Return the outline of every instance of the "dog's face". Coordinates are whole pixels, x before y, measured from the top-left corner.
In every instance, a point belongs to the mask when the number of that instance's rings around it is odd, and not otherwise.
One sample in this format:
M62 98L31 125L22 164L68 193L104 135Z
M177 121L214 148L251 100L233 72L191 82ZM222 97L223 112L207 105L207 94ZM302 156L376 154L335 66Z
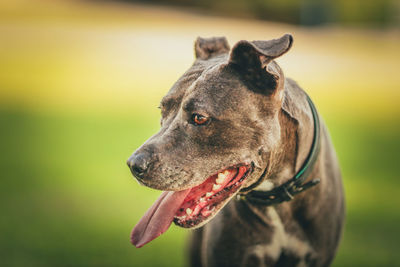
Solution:
M175 216L175 223L184 227L193 227L202 225L212 218L239 190L249 187L258 181L266 168L270 153L280 142L280 129L278 114L281 105L284 82L283 73L273 59L288 51L292 42L291 36L286 35L279 39L268 41L240 42L230 51L225 38L198 39L195 46L197 59L193 65L173 86L161 102L160 106L162 114L161 129L136 151L127 162L140 183L153 188L168 191L179 191L192 188Z

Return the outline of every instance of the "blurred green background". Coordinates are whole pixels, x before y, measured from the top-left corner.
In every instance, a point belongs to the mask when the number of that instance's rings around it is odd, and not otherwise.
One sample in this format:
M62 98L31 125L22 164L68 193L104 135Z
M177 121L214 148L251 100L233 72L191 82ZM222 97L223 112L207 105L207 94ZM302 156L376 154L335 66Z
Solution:
M294 36L294 46L290 52L278 60L287 76L294 78L310 94L328 125L341 162L347 199L347 224L334 266L400 266L400 203L399 196L400 106L400 56L399 3L392 1L332 1L313 10L313 1L262 1L256 1L260 15L244 1L221 2L199 1L194 4L176 1L158 1L151 4L103 1L39 1L17 0L0 2L0 165L1 173L0 196L0 266L184 266L185 239L189 231L172 226L166 234L140 249L135 249L129 242L130 230L161 192L138 186L124 163L130 154L159 128L158 102L177 78L190 66L193 60L193 42L197 36L226 36L232 45L240 39L272 39L290 31ZM312 14L328 11L326 17L311 19Z

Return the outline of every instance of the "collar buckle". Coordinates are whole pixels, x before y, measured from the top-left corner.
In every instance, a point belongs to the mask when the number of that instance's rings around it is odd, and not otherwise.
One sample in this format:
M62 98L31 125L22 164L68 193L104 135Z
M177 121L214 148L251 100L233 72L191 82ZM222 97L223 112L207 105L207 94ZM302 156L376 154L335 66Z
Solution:
M284 191L283 197L284 201L289 201L293 199L294 197L289 191L287 187L285 186L283 186L283 193ZM290 186L289 189L291 188Z

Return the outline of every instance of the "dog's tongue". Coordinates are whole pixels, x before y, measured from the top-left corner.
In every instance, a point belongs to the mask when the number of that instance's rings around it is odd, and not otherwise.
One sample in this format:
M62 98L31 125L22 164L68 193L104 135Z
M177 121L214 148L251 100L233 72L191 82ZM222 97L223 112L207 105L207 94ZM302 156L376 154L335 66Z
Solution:
M134 228L131 235L131 243L139 248L156 238L166 231L169 227L173 220L174 216L180 207L182 203L189 192L191 190L189 189L181 191L175 192L163 192L157 200L145 214L140 220Z

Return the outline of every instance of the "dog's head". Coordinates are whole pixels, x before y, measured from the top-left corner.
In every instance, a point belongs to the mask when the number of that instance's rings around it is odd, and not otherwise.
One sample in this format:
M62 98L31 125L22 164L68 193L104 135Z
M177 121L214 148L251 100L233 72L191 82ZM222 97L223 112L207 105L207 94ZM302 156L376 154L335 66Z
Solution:
M278 113L281 107L285 80L282 71L274 60L289 50L292 44L292 37L288 34L278 39L266 41L240 41L231 50L225 38L197 39L195 44L196 60L193 65L173 86L162 100L160 106L162 114L160 131L153 136L137 150L133 154L127 161L132 172L141 184L164 191L187 191L174 216L175 223L184 227L193 227L202 225L209 220L240 190L250 187L259 180L267 166L271 151L279 144L281 131L278 119Z

